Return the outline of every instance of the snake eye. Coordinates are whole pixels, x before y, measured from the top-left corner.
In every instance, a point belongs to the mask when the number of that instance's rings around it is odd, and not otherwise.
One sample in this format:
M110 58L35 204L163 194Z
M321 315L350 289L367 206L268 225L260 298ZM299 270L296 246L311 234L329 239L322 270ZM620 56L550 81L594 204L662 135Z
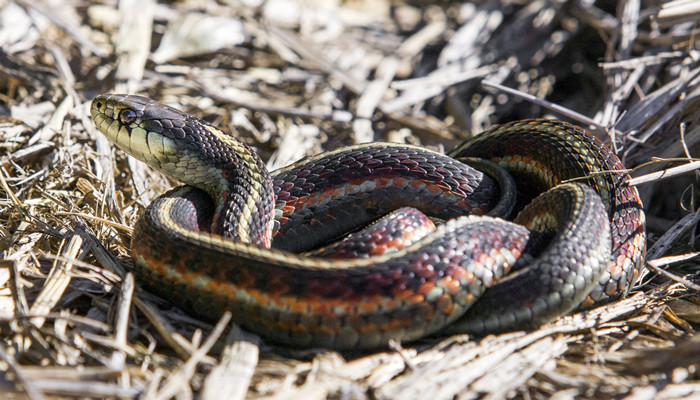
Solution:
M137 117L136 112L130 109L125 109L120 111L119 116L121 123L125 124L129 124L135 121Z

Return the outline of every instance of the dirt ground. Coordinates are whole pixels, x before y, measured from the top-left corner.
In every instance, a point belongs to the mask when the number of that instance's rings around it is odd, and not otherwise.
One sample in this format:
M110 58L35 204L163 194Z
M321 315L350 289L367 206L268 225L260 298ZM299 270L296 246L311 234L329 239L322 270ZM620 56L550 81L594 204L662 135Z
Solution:
M700 343L694 332L700 319L696 233L700 215L695 206L698 193L695 155L700 147L700 1L485 0L472 2L379 0L200 0L169 2L150 0L0 0L0 372L0 398L115 398L476 399L570 399L672 399L700 397L697 367ZM240 329L198 320L143 290L133 278L129 246L132 227L147 205L175 183L114 148L96 129L87 111L93 96L108 91L146 95L214 123L256 149L271 169L344 145L374 141L406 142L442 152L498 123L534 117L560 118L586 127L621 157L642 197L647 219L648 247L645 270L629 297L588 311L564 317L537 330L480 338L439 336L373 353L343 354L322 349L302 350L279 347Z

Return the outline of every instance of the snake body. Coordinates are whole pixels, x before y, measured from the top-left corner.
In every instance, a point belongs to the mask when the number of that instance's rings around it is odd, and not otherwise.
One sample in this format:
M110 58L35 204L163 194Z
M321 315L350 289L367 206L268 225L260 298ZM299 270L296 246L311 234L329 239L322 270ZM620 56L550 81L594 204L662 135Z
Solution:
M136 224L132 240L137 276L146 287L198 315L214 319L228 309L239 324L274 341L295 346L355 349L383 347L392 339L409 341L443 330L480 333L533 328L587 302L593 302L624 295L640 270L645 248L644 217L637 191L623 184L627 176L616 155L583 130L565 123L545 120L522 121L497 127L456 148L447 156L416 147L385 143L375 143L348 147L304 159L271 175L252 149L208 123L170 107L139 96L105 94L94 98L90 111L97 128L128 153L187 185L172 190L153 201ZM399 207L415 207L446 222L399 247L358 258L322 257L317 253L299 254L367 224ZM509 213L511 206L495 198L515 198L506 179L488 176L460 162L468 157L481 157L500 165L529 187L518 186L518 205L546 190L524 207L513 222L479 214ZM406 230L379 226L358 236L369 237L377 232Z

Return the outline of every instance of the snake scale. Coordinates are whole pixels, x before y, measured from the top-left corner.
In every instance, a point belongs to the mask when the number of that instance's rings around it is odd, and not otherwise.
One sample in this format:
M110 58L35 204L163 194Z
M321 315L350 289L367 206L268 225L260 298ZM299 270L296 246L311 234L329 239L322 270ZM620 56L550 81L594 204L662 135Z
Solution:
M272 341L298 347L324 347L343 350L383 347L392 339L410 341L441 331L483 334L536 327L574 309L624 296L642 269L646 243L644 215L637 190L624 184L629 175L613 152L581 128L555 120L524 120L497 126L444 155L418 147L387 143L373 143L346 147L309 157L270 174L253 149L207 122L144 97L106 93L93 99L90 112L97 128L127 153L185 184L162 195L149 206L134 227L132 246L137 278L145 287L199 316L213 319L229 309L238 324ZM425 230L412 221L398 226L391 219L405 220L416 208L443 223ZM312 249L326 245L341 249L339 255ZM499 217L510 217L513 205L518 212L512 223ZM497 166L482 172L469 165ZM403 208L396 218L392 210Z

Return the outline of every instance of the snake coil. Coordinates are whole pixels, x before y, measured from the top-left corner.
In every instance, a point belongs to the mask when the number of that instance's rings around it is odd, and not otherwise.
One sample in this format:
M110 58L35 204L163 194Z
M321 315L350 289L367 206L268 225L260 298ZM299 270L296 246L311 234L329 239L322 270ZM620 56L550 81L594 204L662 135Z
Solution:
M417 147L386 143L359 144L310 157L270 174L254 151L232 136L195 117L141 96L106 94L95 97L90 110L97 128L126 152L185 184L159 197L147 209L135 226L132 245L138 279L149 289L202 317L214 318L229 309L237 323L271 340L295 346L352 349L384 347L390 339L413 340L439 331L483 333L534 328L580 306L624 296L639 274L645 250L644 216L637 190L624 184L628 177L618 158L609 149L582 129L556 120L524 120L498 126L444 155ZM330 242L401 207L417 208L446 222L428 231L381 221L353 235L356 244L343 245L353 256L326 257L302 252ZM512 175L518 189L513 189L496 173L483 174L462 162L478 156L499 166ZM489 215L509 209L498 198L516 198L520 212L512 223ZM379 236L388 244L374 245L369 253L355 257L367 240ZM410 230L422 232L404 240Z

